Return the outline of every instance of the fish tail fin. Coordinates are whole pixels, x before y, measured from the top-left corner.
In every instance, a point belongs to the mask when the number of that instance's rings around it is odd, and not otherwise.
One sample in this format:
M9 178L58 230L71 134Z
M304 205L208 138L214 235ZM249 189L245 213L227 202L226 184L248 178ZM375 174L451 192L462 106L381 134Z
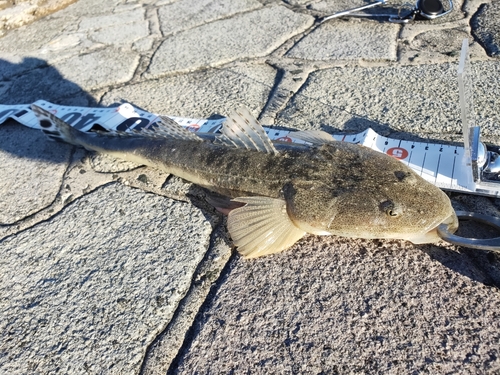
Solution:
M56 141L69 143L75 145L82 145L78 140L78 135L80 132L64 121L58 118L54 115L48 111L36 105L32 104L31 107L33 111L36 115L40 123L40 126L43 132L52 140Z

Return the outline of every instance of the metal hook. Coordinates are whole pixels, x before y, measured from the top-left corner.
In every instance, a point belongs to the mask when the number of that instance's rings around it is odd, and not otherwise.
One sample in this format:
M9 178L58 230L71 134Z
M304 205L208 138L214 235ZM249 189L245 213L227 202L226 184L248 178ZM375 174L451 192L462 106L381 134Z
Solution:
M409 22L414 20L417 13L418 13L418 9L411 4L409 3L405 3L398 8L398 15L396 16L390 16L388 20L393 23L399 23L404 24L409 23ZM405 8L406 6L406 14L402 15L402 13Z
M443 6L440 0L417 0L417 2L407 15L401 16L401 10L406 6L411 5L411 4L406 3L401 6L398 11L398 16L393 16L389 17L389 22L398 23L407 23L414 20L417 17L421 17L430 20L445 16L446 15L453 11L453 4L452 0L448 0L449 4L448 6L448 10L445 11Z
M363 10L371 8L376 6L385 4L387 0L378 0L374 2L366 5L355 8L340 12L336 13L321 20L321 24L322 23L331 19L336 18L342 17L348 15L349 15L354 12Z
M500 237L485 239L468 238L455 235L449 232L447 224L442 224L438 226L437 231L440 238L450 243L457 245L476 249L500 252ZM458 211L456 213L459 219L471 220L486 224L496 229L500 230L500 218L490 216L472 212Z

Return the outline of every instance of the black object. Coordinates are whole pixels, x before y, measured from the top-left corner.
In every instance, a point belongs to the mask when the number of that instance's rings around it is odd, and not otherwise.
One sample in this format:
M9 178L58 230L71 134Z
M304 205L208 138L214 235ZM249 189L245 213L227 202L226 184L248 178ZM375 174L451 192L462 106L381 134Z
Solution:
M453 9L453 4L452 0L448 0L448 8L446 11L441 0L418 0L414 8L410 9L405 15L402 11L403 7L401 8L399 13L397 17L390 17L389 20L390 22L401 23L406 23L416 19L425 20L430 20L441 17L450 13Z
M425 15L432 16L437 16L441 15L444 11L444 9L443 5L440 0L419 0L416 5L416 9L420 10L419 14L423 15L426 19Z

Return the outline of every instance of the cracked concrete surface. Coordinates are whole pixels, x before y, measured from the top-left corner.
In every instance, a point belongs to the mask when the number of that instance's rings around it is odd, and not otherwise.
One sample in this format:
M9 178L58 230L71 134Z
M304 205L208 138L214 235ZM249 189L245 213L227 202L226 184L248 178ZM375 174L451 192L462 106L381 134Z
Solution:
M245 64L240 66L229 66L225 68L214 68L188 74L161 78L150 81L144 81L133 85L129 85L108 91L102 98L102 104L109 105L125 100L153 112L164 113L168 107L171 113L175 113L179 116L196 118L201 117L207 117L213 114L227 113L239 105L245 105L256 114L262 110L262 104L269 97L276 74L275 70L266 64ZM142 92L148 92L148 96L144 96Z
M17 124L9 123L0 127L0 157L1 173L3 177L2 190L2 199L0 203L0 224L12 224L50 205L54 200L62 183L63 175L68 165L70 156L71 146L65 145L59 149L56 149L46 142L42 134L32 132L26 128L20 128ZM25 188L30 185L30 189Z
M0 373L122 374L261 373L499 373L500 256L445 244L419 246L399 241L371 241L309 236L284 253L248 262L233 254L224 219L205 203L202 191L174 176L46 140L40 133L11 122L0 125L0 253ZM383 135L449 141L461 140L455 69L463 37L469 37L477 117L484 139L498 145L498 110L495 99L500 93L497 50L499 1L455 1L453 14L436 20L394 25L379 19L336 19L320 25L319 18L360 4L349 1L305 0L240 0L231 2L216 0L79 0L43 18L33 17L6 27L1 14L14 11L13 2L0 2L0 104L20 104L42 99L66 105L107 106L126 101L155 113L200 118L226 114L238 105L246 105L263 123L291 128L357 132L370 126ZM500 216L498 199L452 193L453 207ZM462 225L467 232L488 234L487 228ZM18 20L25 14L17 7Z
M216 66L239 59L267 55L291 37L305 30L313 24L313 18L309 16L295 13L282 6L271 6L235 16L228 19L217 21L178 33L164 40L155 54L146 76L151 77L159 76L168 73L183 72L209 66ZM238 26L245 22L253 28L253 32L249 33L247 29Z
M326 23L318 28L298 42L287 54L287 56L301 59L324 60L382 60L387 61L396 60L397 44L397 37L400 27L399 25L387 23L383 24L375 22L364 22L363 29L363 37L360 37L360 28L359 21L345 22L344 26L340 31L338 26L333 23ZM335 40L334 44L331 43L325 44L324 40Z
M133 373L140 364L146 347L162 330L190 285L193 274L206 251L211 227L200 210L193 206L125 187L118 183L102 188L75 201L50 220L36 225L2 242L2 296L9 296L8 303L2 302L2 351L7 362L2 364L2 371L7 373L56 372L68 373L83 371L98 373L116 368L121 373Z
M498 19L499 13L499 1L495 1L490 4L482 4L480 8L474 16L470 23L473 25L473 34L484 47L489 56L499 57L500 53L500 38L499 40L500 23Z

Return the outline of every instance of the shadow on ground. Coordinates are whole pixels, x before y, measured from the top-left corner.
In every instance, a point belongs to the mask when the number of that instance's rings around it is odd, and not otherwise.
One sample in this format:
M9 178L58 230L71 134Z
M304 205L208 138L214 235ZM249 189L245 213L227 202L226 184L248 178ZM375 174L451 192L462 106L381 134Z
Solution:
M0 104L5 105L30 104L38 100L46 100L56 104L95 107L100 106L93 96L75 83L68 80L55 68L42 59L31 57L27 57L17 64L0 58ZM17 157L31 159L50 161L57 163L62 162L65 152L73 146L65 145L58 145L59 149L54 150L53 143L48 141L42 133L36 130L18 126L16 121L9 119L0 127L0 149ZM5 111L0 111L0 118L6 115Z
M41 99L64 105L78 105L94 107L99 105L92 95L88 93L75 83L64 78L58 70L49 64L45 60L32 57L29 57L16 64L0 58L0 104L29 104Z

